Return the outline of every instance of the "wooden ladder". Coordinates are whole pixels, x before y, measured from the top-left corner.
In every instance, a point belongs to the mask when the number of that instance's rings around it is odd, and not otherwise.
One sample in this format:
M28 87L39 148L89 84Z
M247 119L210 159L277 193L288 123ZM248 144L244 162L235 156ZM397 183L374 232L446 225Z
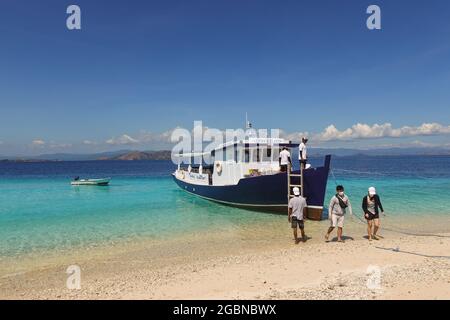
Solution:
M302 197L304 196L303 179L303 171L301 167L300 170L300 174L292 174L291 171L291 167L292 166L288 165L287 176L287 184L288 192L287 199L288 203L291 198L294 197L293 190L291 190L295 187L297 187L300 189L300 193ZM293 184L291 180L292 177L299 177L300 179L300 184Z

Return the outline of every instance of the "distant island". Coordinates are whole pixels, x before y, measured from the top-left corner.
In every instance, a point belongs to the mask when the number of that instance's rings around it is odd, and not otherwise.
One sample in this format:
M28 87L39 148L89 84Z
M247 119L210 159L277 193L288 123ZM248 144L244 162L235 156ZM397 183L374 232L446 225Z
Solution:
M68 153L50 154L46 154L35 156L18 156L10 157L0 156L0 162L41 162L64 161L131 161L166 160L171 160L171 150L149 151L127 150L119 150L107 152L90 154L72 154ZM381 156L385 157L394 156L450 156L450 148L424 147L423 148L415 147L413 148L389 148L371 149L365 150L361 149L331 148L312 148L308 149L310 157L319 157L330 154L336 157L350 157L373 156ZM297 154L295 151L292 157L296 159Z
M31 157L0 157L0 162L13 162L17 163L34 162L44 162L67 161L132 161L155 160L171 160L171 150L153 151L143 151L123 150L117 151L100 153L90 154L47 154Z
M59 160L54 160L36 159L31 159L33 158L27 159L17 158L15 159L1 159L0 162L7 162L22 163L26 163L43 162L54 162Z
M170 160L171 158L171 151L166 150L164 151L148 151L144 152L140 151L133 151L119 155L110 157L101 157L96 160L117 160L128 161L151 160Z

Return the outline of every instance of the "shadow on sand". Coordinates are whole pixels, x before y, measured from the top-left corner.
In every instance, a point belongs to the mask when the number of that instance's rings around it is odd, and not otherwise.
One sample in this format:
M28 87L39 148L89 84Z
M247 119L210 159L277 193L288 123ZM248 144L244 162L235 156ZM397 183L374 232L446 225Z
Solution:
M349 240L353 241L354 239L353 237L347 236L342 236L342 240L344 241ZM325 242L338 242L337 240L339 239L336 237L332 237L334 238L331 238L327 241Z

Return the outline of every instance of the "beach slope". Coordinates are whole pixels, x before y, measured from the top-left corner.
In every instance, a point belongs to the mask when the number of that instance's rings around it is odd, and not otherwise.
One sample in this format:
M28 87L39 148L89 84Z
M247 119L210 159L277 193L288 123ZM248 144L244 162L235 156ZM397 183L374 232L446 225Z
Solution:
M353 240L347 239L346 243L310 241L296 245L289 242L283 247L262 248L248 251L244 250L242 254L224 254L207 258L181 259L157 266L150 263L149 251L143 249L122 253L120 257L111 258L107 261L92 259L83 262L82 290L67 290L66 285L65 265L57 266L2 277L0 281L1 289L0 298L5 299L303 299L450 299L450 233L431 236L413 236L386 234L384 240L369 242L363 239Z

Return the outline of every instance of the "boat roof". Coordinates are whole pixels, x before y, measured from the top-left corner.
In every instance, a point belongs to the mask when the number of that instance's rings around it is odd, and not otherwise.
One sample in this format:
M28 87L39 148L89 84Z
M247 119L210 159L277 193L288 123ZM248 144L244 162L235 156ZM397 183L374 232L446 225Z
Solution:
M244 147L253 146L259 146L263 145L272 147L276 147L297 148L299 145L299 143L293 143L292 141L279 138L248 138L248 139L236 141L230 141L219 145L212 150L208 152L193 152L189 153L177 154L174 156L187 157L195 157L207 155L212 151L223 150L230 147L239 146L246 146Z
M230 146L239 145L261 145L274 146L289 147L294 148L299 146L299 143L292 143L291 141L279 138L248 138L248 139L236 141L230 141L223 144L217 145L219 146L215 148L215 150L219 150Z

